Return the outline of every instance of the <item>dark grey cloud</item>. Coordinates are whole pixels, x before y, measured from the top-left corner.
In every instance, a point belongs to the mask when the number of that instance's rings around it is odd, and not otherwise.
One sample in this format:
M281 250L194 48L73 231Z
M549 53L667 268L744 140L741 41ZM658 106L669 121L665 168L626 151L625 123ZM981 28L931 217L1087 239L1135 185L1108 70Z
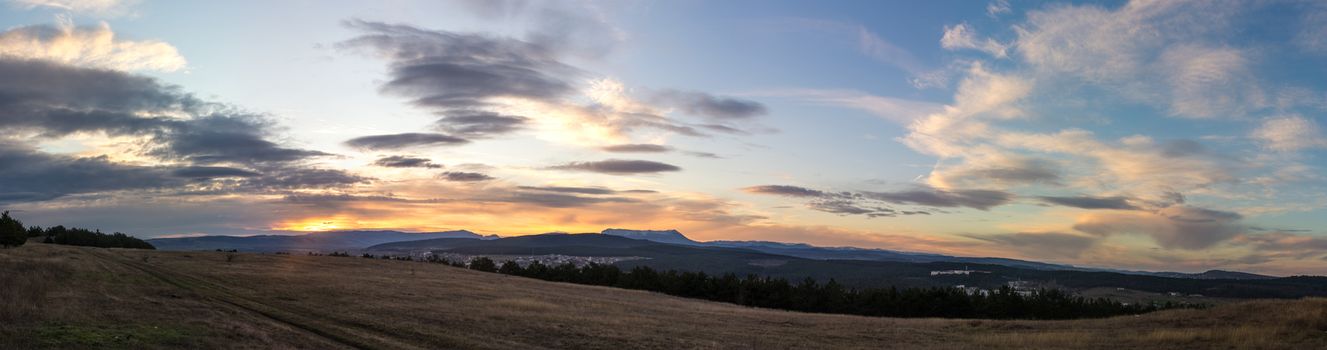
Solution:
M811 201L806 205L811 209L824 212L843 215L864 215L871 218L882 217L892 217L896 216L900 213L892 208L876 205L872 205L868 202L862 201L860 197L844 196L837 197L823 197Z
M342 171L312 168L306 161L331 154L319 151L286 147L271 140L278 128L267 115L248 112L234 106L201 100L177 87L160 83L154 79L122 72L75 67L49 62L0 58L0 110L0 123L12 139L62 137L73 134L88 134L136 137L137 154L168 161L177 165L147 167L113 162L107 157L74 157L44 153L24 146L5 145L5 154L26 167L5 172L10 178L4 191L10 200L43 200L71 195L128 190L154 190L166 194L228 193L298 188L303 185L324 188L354 184L369 180Z
M287 190L298 189L322 189L339 188L373 181L375 179L356 175L341 170L306 167L280 167L261 170L262 176L246 179L236 190L259 191Z
M524 40L490 35L427 30L412 26L353 20L345 24L362 34L337 45L344 49L362 51L387 60L390 78L380 88L382 93L409 99L410 104L446 116L437 123L438 129L449 134L471 138L481 138L513 132L529 124L529 117L502 115L490 111L499 107L501 97L528 100L579 111L616 132L627 133L639 128L651 128L696 137L709 136L693 127L658 115L622 111L602 105L571 101L567 98L577 91L572 82L584 80L585 72L563 62L564 56L576 55L579 41L569 39L603 33L563 32L564 28L583 28L584 16L540 16L541 19L564 18L545 24L550 29L535 31ZM680 110L712 119L741 120L767 113L765 106L756 102L701 93L669 90L654 98ZM724 125L718 131L742 133L737 127Z
M521 130L528 123L529 118L511 115L504 115L493 112L481 111L455 111L447 112L447 116L437 121L436 126L438 130L451 134L472 138L480 138L509 133Z
M701 92L666 90L655 94L654 98L656 102L676 108L688 114L717 119L745 119L767 114L767 108L759 102L727 97L721 97Z
M1140 209L1129 202L1129 198L1123 197L1104 197L1082 196L1067 197L1047 196L1037 197L1046 203L1085 209L1104 209L1127 210L1137 210Z
M550 167L550 169L584 171L608 174L634 174L667 172L680 171L680 167L664 163L642 160L631 160L609 159L609 160L585 162L576 162Z
M203 107L206 103L147 77L137 76L114 71L78 68L45 61L27 60L0 57L0 73L5 79L0 80L0 122L9 130L31 129L53 138L79 132L102 132L113 135L147 134L171 125L175 119L165 116L170 112L195 110Z
M173 170L172 175L179 177L199 179L207 179L229 177L236 177L243 178L256 177L262 174L244 169L228 167L202 166L191 166Z
M556 100L574 90L567 80L579 74L578 70L559 61L557 51L545 45L513 39L477 34L469 34L424 30L416 27L350 19L345 25L363 34L339 44L342 48L367 50L377 56L389 59L391 79L380 89L385 93L410 98L415 105L439 110L470 109L489 106L491 97L515 97L539 100Z
M401 134L395 134L366 136L352 139L345 142L346 145L351 147L369 150L390 150L423 146L448 145L456 145L468 143L470 141L464 139L448 135L432 133L403 133Z
M574 187L552 186L518 186L519 189L526 190L549 192L582 194L597 195L605 195L618 193L618 191L606 188L596 187Z
M493 180L494 177L481 173L469 172L459 172L454 171L450 172L445 172L439 175L439 178L447 181L458 182L477 182Z
M171 170L161 167L143 167L112 162L106 156L92 157L73 157L43 153L27 146L0 142L0 200L15 202L48 200L74 194L132 190L146 190L184 186L185 180L171 175Z
M827 192L802 187L786 185L764 185L760 186L754 186L743 188L744 192L752 193L778 195L794 197L819 197L826 196Z
M316 157L330 156L331 154L320 151L286 148L265 139L266 130L272 128L273 124L256 115L230 114L204 116L179 125L169 136L157 138L166 144L156 149L151 153L166 158L172 158L207 164L222 163L232 163L249 164L293 162Z
M669 152L673 150L671 147L665 145L651 144L621 144L617 145L614 145L602 147L601 149L608 152L627 153L660 153Z
M49 62L0 58L0 75L7 78L0 81L0 123L15 131L31 131L46 137L59 137L77 133L98 133L115 136L136 135L150 138L145 153L158 157L201 163L217 163L226 162L250 165L259 163L292 162L329 155L323 152L283 147L267 140L274 126L266 116L246 112L232 106L204 101L182 91L179 87L162 84L151 78L121 72L73 67Z
M1010 202L1015 196L1011 193L994 190L945 190L927 187L921 187L916 189L892 192L861 192L867 198L898 204L908 204L938 207L965 207L984 210Z
M433 163L431 159L399 155L397 156L390 156L380 158L374 161L374 165L383 167L402 168L441 168L443 165Z
M1046 233L1016 233L984 234L980 235L972 234L963 236L996 244L1004 248L1017 251L1029 257L1050 258L1076 258L1096 243L1098 238L1066 233L1050 232Z

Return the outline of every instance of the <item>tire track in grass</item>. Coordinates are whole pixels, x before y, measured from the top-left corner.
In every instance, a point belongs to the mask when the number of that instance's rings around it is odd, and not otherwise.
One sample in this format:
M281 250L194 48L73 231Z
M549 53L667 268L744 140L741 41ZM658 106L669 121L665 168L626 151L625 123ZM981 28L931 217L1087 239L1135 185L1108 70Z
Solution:
M98 251L93 254L143 272L168 284L193 292L206 299L235 307L259 315L295 329L306 332L330 343L347 348L360 349L394 349L417 348L412 345L398 342L383 334L375 334L370 330L348 328L340 325L330 324L267 304L237 295L218 284L206 281L201 278L166 270L147 264L142 264L115 256L105 256L112 253ZM351 335L360 335L364 337L356 337Z

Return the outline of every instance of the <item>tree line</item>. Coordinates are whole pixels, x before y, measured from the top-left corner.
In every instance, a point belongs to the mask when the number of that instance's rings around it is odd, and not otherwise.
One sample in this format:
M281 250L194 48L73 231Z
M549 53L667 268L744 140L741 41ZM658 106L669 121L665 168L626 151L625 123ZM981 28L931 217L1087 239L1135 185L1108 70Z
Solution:
M156 249L151 244L132 236L118 232L109 234L103 233L99 230L91 230L80 228L67 228L61 225L45 228L38 226L33 226L25 228L22 222L10 216L7 210L0 215L0 245L7 247L23 245L30 238L37 238L44 237L43 243L67 245L112 248Z
M1095 318L1145 313L1165 309L1206 307L1206 305L1167 302L1163 303L1129 304L1105 298L1084 298L1059 289L1042 289L1023 294L1006 286L986 293L970 293L960 288L848 288L831 279L822 283L809 277L797 283L784 279L751 275L740 277L734 274L714 275L698 272L668 270L660 271L642 265L625 271L616 266L591 263L580 267L570 263L554 266L533 262L523 266L511 260L499 265L487 257L479 257L464 263L428 256L427 261L472 269L551 281L604 286L657 292L682 297L730 303L746 306L796 311L884 317L928 317L1006 319L1064 319ZM366 253L364 258L374 258Z

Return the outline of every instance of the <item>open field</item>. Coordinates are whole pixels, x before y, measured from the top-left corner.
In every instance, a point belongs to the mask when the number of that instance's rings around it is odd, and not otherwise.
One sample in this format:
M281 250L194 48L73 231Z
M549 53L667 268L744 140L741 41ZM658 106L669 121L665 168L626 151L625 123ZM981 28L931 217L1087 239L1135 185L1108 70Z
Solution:
M548 282L424 263L355 258L100 249L31 244L18 248L0 250L0 348L348 348L579 348L602 349L643 348L975 348L1327 348L1327 299L1240 302L1203 310L1179 310L1107 319L1067 321L1012 321L872 318L765 310L677 298L646 292Z

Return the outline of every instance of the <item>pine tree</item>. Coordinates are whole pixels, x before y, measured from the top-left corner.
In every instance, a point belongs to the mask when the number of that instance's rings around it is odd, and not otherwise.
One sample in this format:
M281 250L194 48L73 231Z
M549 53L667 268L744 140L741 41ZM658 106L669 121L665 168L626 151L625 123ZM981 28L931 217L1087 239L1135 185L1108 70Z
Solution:
M28 233L21 222L11 217L8 211L4 211L0 216L0 246L7 247L15 247L23 245L26 241L28 237Z

